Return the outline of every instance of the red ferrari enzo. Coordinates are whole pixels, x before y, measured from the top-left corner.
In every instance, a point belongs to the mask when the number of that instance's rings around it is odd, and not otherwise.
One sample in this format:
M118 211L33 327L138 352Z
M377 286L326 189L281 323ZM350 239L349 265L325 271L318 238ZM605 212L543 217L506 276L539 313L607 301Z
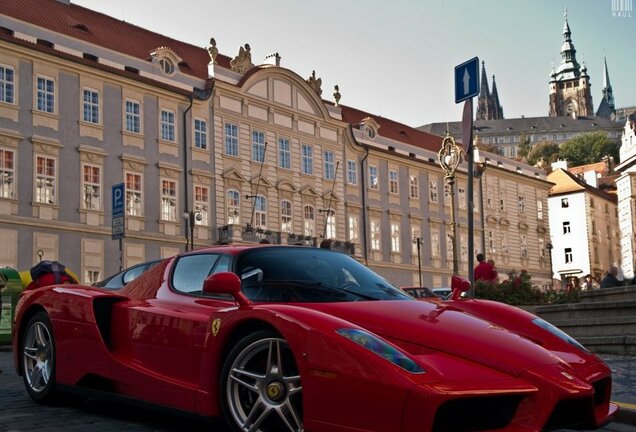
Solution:
M261 432L338 431L536 431L562 428L596 428L611 420L618 407L610 403L611 373L604 363L571 338L535 316L506 305L461 299L457 287L454 301L444 302L417 301L345 254L317 248L262 246L258 247L221 247L194 251L160 262L118 291L79 285L55 285L24 291L17 307L14 340L15 365L32 399L43 404L54 399L59 391L97 396L110 396L208 417L223 416L232 430Z

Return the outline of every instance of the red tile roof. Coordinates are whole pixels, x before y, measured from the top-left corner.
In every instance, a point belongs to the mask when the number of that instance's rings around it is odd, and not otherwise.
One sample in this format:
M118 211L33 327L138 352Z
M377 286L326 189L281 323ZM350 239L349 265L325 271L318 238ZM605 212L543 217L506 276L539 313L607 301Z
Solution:
M364 118L371 117L380 125L378 132L381 136L418 147L436 152L440 151L442 138L416 129L401 123L379 116L368 113L348 106L340 105L342 112L343 121L352 124L360 123Z
M169 47L183 60L180 66L182 72L203 79L208 79L207 66L210 59L206 49L202 47L197 47L147 30L98 12L73 4L68 5L56 0L0 0L0 13L71 37L144 60L149 60L152 51L160 47ZM216 61L229 64L229 58L219 55Z

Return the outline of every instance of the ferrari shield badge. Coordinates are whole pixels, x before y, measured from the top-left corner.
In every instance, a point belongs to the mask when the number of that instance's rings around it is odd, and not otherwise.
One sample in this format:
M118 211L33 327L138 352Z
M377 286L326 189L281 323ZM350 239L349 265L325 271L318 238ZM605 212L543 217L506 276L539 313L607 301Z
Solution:
M213 320L212 325L212 332L213 336L217 336L217 335L219 332L221 325L221 319L219 318L217 318Z

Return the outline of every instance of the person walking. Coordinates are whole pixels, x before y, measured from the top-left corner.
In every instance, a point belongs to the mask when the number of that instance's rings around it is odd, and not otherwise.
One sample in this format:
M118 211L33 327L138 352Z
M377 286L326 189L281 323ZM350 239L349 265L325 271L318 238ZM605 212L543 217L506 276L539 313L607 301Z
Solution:
M497 273L493 265L486 261L483 253L477 253L477 259L479 263L474 270L474 281L482 281L490 283L495 283L497 279Z
M611 265L608 270L608 271L602 281L600 287L603 288L608 288L620 286L622 285L622 282L618 279L618 275L619 271L617 266Z

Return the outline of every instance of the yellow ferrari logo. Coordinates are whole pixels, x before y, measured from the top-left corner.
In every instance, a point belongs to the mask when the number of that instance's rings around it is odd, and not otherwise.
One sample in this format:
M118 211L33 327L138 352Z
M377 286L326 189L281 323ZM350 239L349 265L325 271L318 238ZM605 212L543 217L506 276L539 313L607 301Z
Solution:
M217 318L213 320L212 325L212 332L213 336L216 336L219 332L221 325L221 319Z

